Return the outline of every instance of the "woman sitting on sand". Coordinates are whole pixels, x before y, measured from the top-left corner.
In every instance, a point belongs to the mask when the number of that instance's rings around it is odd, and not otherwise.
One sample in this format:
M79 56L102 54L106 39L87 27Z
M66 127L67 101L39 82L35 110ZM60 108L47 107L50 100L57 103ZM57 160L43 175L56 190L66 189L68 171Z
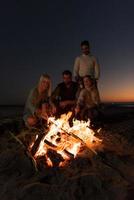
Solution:
M99 114L99 108L98 110L100 103L100 99L99 95L98 90L95 85L94 80L88 75L86 75L83 79L84 87L80 92L77 102L76 109L75 107L75 112L76 116L79 116L79 119L84 120L90 119L92 124L95 121Z
M49 99L49 98L51 94L51 80L49 75L45 74L44 74L40 77L38 85L34 88L31 91L26 102L24 112L23 118L26 126L28 127L32 127L37 125L41 120L41 119L45 119L52 113L50 112L54 112L54 107L51 103Z

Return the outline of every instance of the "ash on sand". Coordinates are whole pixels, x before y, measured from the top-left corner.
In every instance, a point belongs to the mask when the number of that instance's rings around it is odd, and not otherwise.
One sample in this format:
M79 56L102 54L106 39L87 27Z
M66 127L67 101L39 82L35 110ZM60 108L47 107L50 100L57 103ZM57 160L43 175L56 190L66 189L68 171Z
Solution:
M21 124L21 120L19 119L1 121L0 130L0 199L5 200L31 200L62 199L66 200L70 199L75 200L79 199L84 200L90 199L94 200L132 200L134 192L134 125L134 112L127 111L123 118L123 112L121 115L116 112L111 115L107 113L104 117L104 126L97 136L103 140L103 151L98 151L97 155L91 153L90 156L83 156L84 154L79 155L76 159L72 159L62 168L57 167L57 166L50 168L45 165L45 159L40 165L36 165L35 161L28 151L27 148L34 139L36 133L25 129ZM53 156L53 151L48 153Z

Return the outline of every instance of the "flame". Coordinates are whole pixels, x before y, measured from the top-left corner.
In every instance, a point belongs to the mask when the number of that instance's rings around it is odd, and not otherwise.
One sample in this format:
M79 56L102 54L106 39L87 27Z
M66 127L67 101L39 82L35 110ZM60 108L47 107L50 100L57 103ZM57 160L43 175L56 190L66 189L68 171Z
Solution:
M72 112L67 113L69 114L64 114L58 119L53 118L55 117L51 117L48 119L49 129L48 133L46 134L40 143L39 148L35 155L35 159L36 157L45 155L47 160L48 166L52 166L52 164L51 160L47 155L48 150L50 149L54 150L59 154L60 154L65 161L70 159L70 158L69 154L73 156L75 158L80 150L80 148L83 144L89 148L95 153L96 153L94 149L96 145L100 144L101 140L94 136L95 133L89 128L90 122L90 120L86 122L85 121L73 120L73 124L74 125L70 126L69 121L70 116L71 118ZM59 166L63 166L63 162L60 162Z
M46 160L47 164L49 167L53 167L53 164L49 157L46 155Z
M33 140L31 144L30 143L28 150L29 148L29 152L31 150L34 144L34 142ZM35 138L36 141L38 139L38 135L36 135Z

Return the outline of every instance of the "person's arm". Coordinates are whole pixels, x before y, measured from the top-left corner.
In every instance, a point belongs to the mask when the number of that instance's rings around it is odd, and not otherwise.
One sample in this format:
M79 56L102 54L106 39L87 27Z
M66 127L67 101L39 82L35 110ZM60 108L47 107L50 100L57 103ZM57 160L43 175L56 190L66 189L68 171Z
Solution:
M67 100L67 105L74 105L76 102L76 100Z
M33 103L33 98L34 94L33 96L34 90L31 90L27 99L24 110L23 117L24 121L26 121L29 116L34 116L36 109L36 107Z
M49 104L51 108L51 114L55 114L57 109L56 110L56 106L52 101L50 96L49 98Z
M56 106L59 102L60 92L60 86L58 85L52 93L51 97L50 98L51 103Z
M77 100L76 106L75 109L75 114L77 115L81 110L84 105L84 101L85 95L84 94L84 90L81 90L81 91Z
M27 99L26 106L26 108L30 110L32 115L34 115L36 109L36 105L33 103L34 95L34 91L32 90L29 95Z
M71 106L75 105L76 101L77 100L65 100L63 101L62 101L59 103L60 107L64 108L69 105L73 105Z
M98 89L97 90L96 87L92 93L92 99L95 105L98 106L100 105L101 101L100 102L100 97Z
M73 73L76 81L78 81L79 77L79 72L80 62L80 58L78 56L75 60L74 65Z
M94 62L95 72L95 79L98 80L100 76L100 67L99 63L96 58L94 58Z
M85 102L85 90L83 88L80 92L79 96L77 100L77 105L81 107L83 107Z

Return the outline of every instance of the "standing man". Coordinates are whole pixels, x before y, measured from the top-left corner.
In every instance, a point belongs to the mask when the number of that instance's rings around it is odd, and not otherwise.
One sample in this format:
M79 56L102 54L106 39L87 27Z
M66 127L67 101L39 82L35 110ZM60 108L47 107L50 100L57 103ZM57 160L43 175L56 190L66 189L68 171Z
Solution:
M74 65L74 74L75 80L79 83L80 83L83 77L87 75L91 75L90 76L94 81L97 87L97 80L99 79L100 73L100 68L98 63L96 59L93 55L91 55L90 51L90 47L89 42L85 40L81 42L81 47L82 55L81 55L78 57L76 57Z

